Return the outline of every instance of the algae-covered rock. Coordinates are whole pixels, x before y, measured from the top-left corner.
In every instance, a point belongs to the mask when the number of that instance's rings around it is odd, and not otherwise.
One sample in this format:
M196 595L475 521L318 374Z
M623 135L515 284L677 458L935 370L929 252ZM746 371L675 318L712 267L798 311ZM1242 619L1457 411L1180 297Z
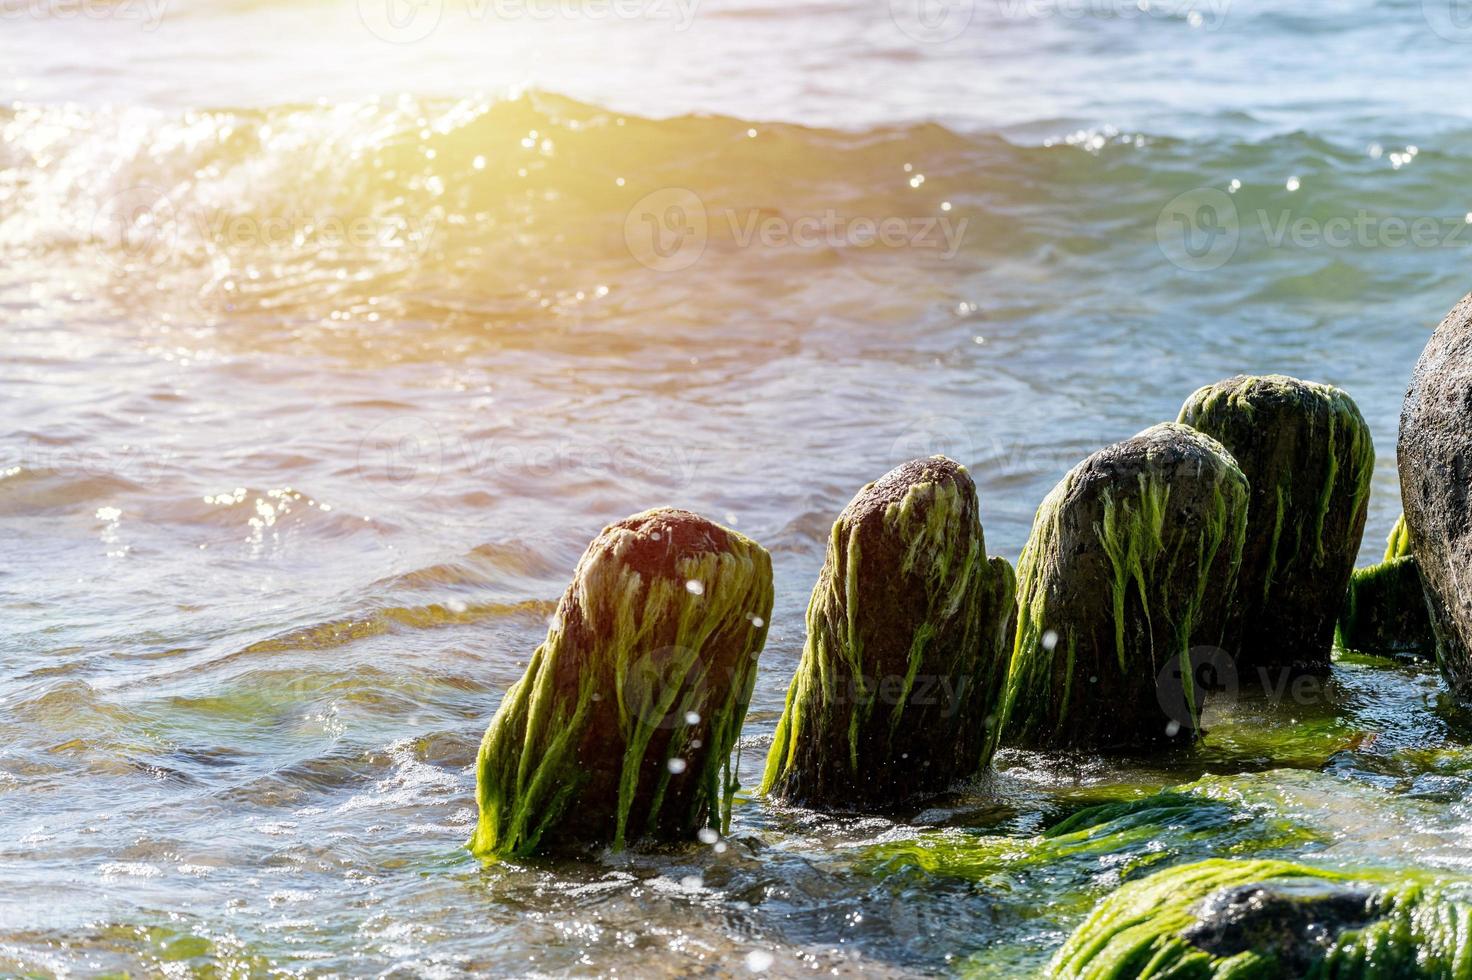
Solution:
M1248 533L1243 552L1236 613L1230 621L1225 646L1237 659L1238 675L1253 679L1260 669L1327 674L1336 622L1362 538L1375 459L1370 432L1353 400L1341 389L1282 376L1239 376L1198 389L1184 404L1179 420L1217 439L1233 454L1251 487Z
M1137 798L1087 806L1032 837L985 833L956 828L927 831L911 839L889 840L866 849L859 867L866 873L880 878L918 871L930 876L966 879L991 892L1004 892L1020 902L1024 892L1035 892L1038 904L1074 903L1080 912L1090 907L1102 888L1154 866L1210 856L1248 856L1286 847L1328 842L1332 836L1319 834L1280 809L1275 793L1248 780L1244 787L1207 777L1198 783Z
M542 644L535 650L524 676L506 694L483 739L477 762L479 821L468 847L482 857L504 858L608 843L617 848L637 839L688 840L707 824L725 829L736 784L729 758L748 705L774 596L769 553L746 537L685 511L658 508L607 526L585 551Z
M1464 698L1472 698L1472 297L1463 298L1436 329L1418 361L1403 404L1399 430L1398 461L1405 521L1425 589L1435 638L1437 662L1450 686Z
M1166 422L1098 452L1075 467L1041 504L1019 566L1017 634L1004 696L1005 739L1025 747L1133 748L1191 735L1199 728L1201 649L1220 644L1235 586L1247 520L1248 484L1232 457L1218 442L1186 426Z
M1274 978L1343 977L1449 978L1466 976L1472 951L1472 906L1437 879L1372 871L1350 875L1278 861L1210 860L1166 870L1124 885L1103 900L1070 937L1048 967L1048 976L1086 980Z
M807 641L767 761L762 791L813 808L857 809L896 804L916 794L941 791L982 767L990 721L1011 636L1015 579L1007 560L987 557L974 484L964 466L937 455L901 465L854 496L833 526L825 559L807 611Z
M1435 641L1420 572L1411 550L1410 537L1402 515L1390 534L1384 559L1379 564L1355 570L1350 579L1338 625L1338 643L1346 649L1381 655L1406 654L1428 659L1435 656Z

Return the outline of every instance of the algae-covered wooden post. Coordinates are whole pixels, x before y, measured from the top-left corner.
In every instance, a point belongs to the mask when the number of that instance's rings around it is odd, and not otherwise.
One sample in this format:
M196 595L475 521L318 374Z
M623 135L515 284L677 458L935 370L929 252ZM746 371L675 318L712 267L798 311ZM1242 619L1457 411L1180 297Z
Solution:
M1246 526L1249 485L1229 453L1216 441L1186 426L1166 422L1093 454L1068 473L1041 505L1019 564L1017 634L1004 694L1005 740L1026 747L1137 748L1196 733L1203 694L1195 684L1208 658L1198 664L1201 649L1219 646L1235 588Z
M689 840L707 825L725 829L736 784L729 757L747 710L773 599L770 557L763 548L740 534L685 511L658 508L607 526L587 549L523 678L507 692L483 739L477 762L478 825L468 845L478 856L504 858L608 844L617 848L639 839Z
M1409 532L1402 517L1398 520L1389 536L1385 555L1381 563L1355 570L1350 579L1339 621L1337 638L1340 645L1349 650L1382 655L1406 654L1428 659L1435 655L1435 641L1421 576L1412 551Z
M1328 672L1336 622L1359 548L1366 519L1374 456L1370 432L1353 400L1339 388L1281 376L1238 376L1199 389L1184 403L1179 420L1219 440L1235 458L1251 487L1248 533L1243 555L1237 613L1230 621L1225 646L1236 657L1239 676L1273 685L1281 679L1257 676L1264 671L1322 674Z
M833 525L824 564L808 607L806 644L767 761L762 791L792 802L827 809L883 808L922 793L942 791L981 768L1013 620L1014 576L1006 559L987 557L973 480L963 466L943 456L906 462L857 494Z

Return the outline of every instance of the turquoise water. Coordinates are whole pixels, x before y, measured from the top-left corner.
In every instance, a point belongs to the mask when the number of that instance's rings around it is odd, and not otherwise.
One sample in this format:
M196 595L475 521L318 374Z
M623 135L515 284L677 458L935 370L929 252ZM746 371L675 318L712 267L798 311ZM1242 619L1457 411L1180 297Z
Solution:
M1017 558L1038 501L1077 459L1174 414L1194 387L1241 371L1289 373L1346 387L1369 420L1379 455L1363 558L1374 559L1399 509L1393 450L1399 400L1431 328L1469 286L1471 120L1464 90L1470 26L1438 3L1152 6L996 2L922 8L876 3L486 6L432 2L397 18L365 5L178 4L0 10L0 398L0 616L0 971L582 975L1030 973L1046 961L1096 898L1142 867L1239 849L1320 862L1467 870L1469 729L1426 669L1350 658L1305 703L1215 705L1216 730L1197 750L1146 763L1006 754L996 775L898 820L826 818L743 800L728 841L570 864L482 869L460 847L474 820L472 757L482 729L533 649L583 547L603 524L654 504L680 504L735 526L773 550L778 600L742 747L744 783L753 784L802 644L802 614L832 520L857 488L910 456L946 451L972 468L991 552ZM1158 831L1043 867L1027 865L1034 835L1083 806L1202 779L1212 793L1237 794L1243 820ZM934 852L935 836L998 858L981 872L897 858L885 847Z

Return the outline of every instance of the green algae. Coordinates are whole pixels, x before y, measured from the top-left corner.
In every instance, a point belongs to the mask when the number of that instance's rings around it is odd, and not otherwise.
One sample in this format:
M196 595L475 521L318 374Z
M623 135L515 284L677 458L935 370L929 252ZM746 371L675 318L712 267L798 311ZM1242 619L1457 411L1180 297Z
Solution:
M1414 557L1407 555L1353 571L1336 629L1336 643L1343 649L1385 655L1403 653L1429 658L1435 656L1435 645L1421 577Z
M1406 523L1404 513L1398 517L1387 538L1387 547L1382 561L1388 562L1401 557L1414 556L1413 545L1410 530Z
M1366 518L1375 455L1370 432L1352 398L1339 388L1277 375L1261 377L1240 376L1200 388L1184 403L1178 419L1218 439L1236 458L1252 487L1242 575L1256 587L1244 591L1226 646L1250 665L1264 664L1327 672L1340 596L1352 570Z
M933 877L962 879L1011 893L1035 888L1047 903L1065 902L1083 913L1104 888L1157 866L1209 855L1249 856L1328 840L1276 810L1268 793L1252 800L1225 781L1210 777L1195 784L1157 792L1145 797L1098 804L1080 809L1037 835L1021 836L977 834L954 830L938 831L910 840L889 842L868 848L859 866L866 873L880 877L916 872Z
M1124 885L1102 901L1059 950L1046 970L1050 976L1096 980L1119 978L1172 978L1176 980L1237 980L1284 977L1465 977L1472 968L1472 906L1456 895L1460 890L1430 875L1369 870L1355 873L1316 869L1283 860L1211 860L1169 869ZM1219 913L1225 902L1239 903L1233 916Z
M730 755L745 716L773 598L769 557L763 548L739 534L681 512L656 509L607 528L589 548L523 678L508 691L483 740L477 760L478 825L468 845L475 854L489 858L522 857L548 848L610 843L616 850L637 837L690 838L703 824L726 828L736 781Z
M1351 575L1336 627L1335 644L1342 649L1387 656L1406 654L1428 659L1435 657L1436 646L1423 582L1412 548L1411 536L1402 515L1389 533L1384 561L1355 571Z
M832 526L824 565L807 608L807 639L767 759L760 792L815 806L893 803L916 792L936 791L979 770L984 763L986 714L991 713L1010 635L1016 576L1004 558L987 558L972 480L963 467L941 456L904 465L860 491ZM921 698L918 682L930 687Z
M1189 715L1183 727L1193 730L1201 708L1192 648L1221 642L1220 614L1233 594L1246 531L1248 484L1229 453L1214 440L1182 425L1166 423L1080 463L1053 489L1039 508L1018 568L1018 620L1013 651L1003 690L999 735L1025 746L1087 744L1112 725L1102 718L1080 718L1075 706L1081 697L1080 643L1088 645L1087 683L1120 693L1130 701L1123 727L1135 727L1144 741L1156 740L1167 725L1132 716L1157 712L1156 675L1171 662L1177 666ZM1114 464L1107 455L1138 443L1144 460L1122 477L1104 472ZM1105 663L1100 637L1090 632L1106 628L1111 663ZM1105 617L1097 610L1096 581L1108 599Z

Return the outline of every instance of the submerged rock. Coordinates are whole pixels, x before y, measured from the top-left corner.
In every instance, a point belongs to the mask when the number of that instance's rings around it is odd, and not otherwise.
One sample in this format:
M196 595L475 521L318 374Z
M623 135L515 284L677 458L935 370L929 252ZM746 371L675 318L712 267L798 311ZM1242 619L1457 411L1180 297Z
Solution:
M1472 298L1471 294L1460 301L1436 329L1418 361L1403 404L1399 430L1398 459L1405 521L1425 589L1435 638L1437 662L1449 684L1462 698L1472 698Z
M1389 536L1386 554L1381 563L1353 571L1340 616L1338 638L1340 645L1347 649L1381 655L1407 654L1428 659L1435 655L1435 641L1420 572L1411 551L1409 534L1401 517Z
M1005 891L1018 903L1029 900L1021 892L1035 890L1037 903L1074 904L1097 892L1099 882L1129 878L1150 867L1222 853L1242 856L1333 840L1302 824L1276 804L1278 795L1247 780L1224 787L1218 777L1206 777L1200 782L1138 798L1086 806L1036 836L926 828L911 839L889 839L864 849L859 866L864 873L881 878L921 870L928 876L968 880L988 891Z
M1328 673L1337 618L1360 545L1366 519L1374 455L1369 429L1351 398L1338 388L1282 376L1239 376L1201 388L1184 403L1179 420L1217 439L1232 453L1251 486L1248 533L1243 552L1236 613L1229 623L1225 646L1237 659L1237 670L1245 679L1261 669L1288 668L1293 672Z
M917 794L942 791L983 766L988 726L1011 638L1015 577L1006 559L987 557L974 484L964 466L938 455L904 464L859 491L833 525L824 564L807 609L807 641L769 755L761 791L810 807L852 809L893 805Z
M1221 641L1234 591L1247 521L1248 483L1227 450L1214 440L1186 426L1166 422L1094 454L1074 468L1041 504L1019 566L1017 635L1004 696L1005 739L1026 747L1134 748L1194 734L1199 726L1202 668L1215 665L1209 654Z
M774 597L769 553L747 538L686 511L658 508L607 526L585 551L542 644L535 651L524 676L506 694L483 739L477 762L479 821L468 847L480 857L502 858L606 844L619 848L635 839L690 840L706 825L725 829L736 784L729 756L744 719Z
M1054 957L1047 975L1094 980L1140 977L1244 978L1249 977L1299 978L1336 976L1425 978L1462 976L1472 939L1472 906L1450 897L1440 882L1373 872L1351 875L1277 861L1210 860L1166 870L1124 885L1100 902Z

